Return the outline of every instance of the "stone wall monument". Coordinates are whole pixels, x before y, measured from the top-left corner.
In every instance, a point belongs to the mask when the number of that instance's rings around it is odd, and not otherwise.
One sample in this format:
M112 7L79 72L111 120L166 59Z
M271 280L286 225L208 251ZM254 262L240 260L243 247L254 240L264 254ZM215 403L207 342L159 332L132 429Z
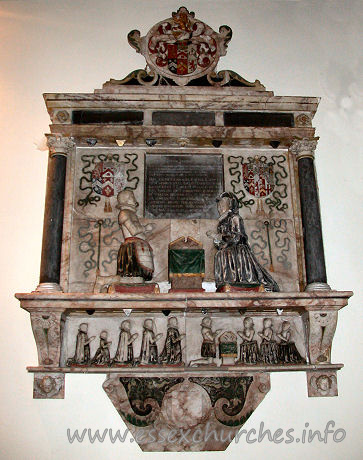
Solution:
M44 96L51 123L47 137L49 153L40 282L33 292L16 294L22 308L29 312L38 353L38 364L27 368L34 376L34 398L63 398L66 373L105 373L104 390L134 436L142 429L145 436L136 438L143 451L209 451L225 449L269 391L271 372L292 371L306 373L309 397L337 396L337 372L344 364L331 363L331 351L339 310L345 306L353 292L332 290L327 283L314 158L318 140L312 122L320 100L316 97L276 96L257 80L251 83L232 70L216 70L220 58L225 55L233 31L223 24L217 32L183 7L142 35L135 29L128 34L129 44L146 59L146 68L136 70L121 80L112 79L91 94L48 93ZM189 429L189 441L177 436L175 444L167 435ZM208 428L218 435L207 439L199 435ZM154 437L163 428L163 440Z

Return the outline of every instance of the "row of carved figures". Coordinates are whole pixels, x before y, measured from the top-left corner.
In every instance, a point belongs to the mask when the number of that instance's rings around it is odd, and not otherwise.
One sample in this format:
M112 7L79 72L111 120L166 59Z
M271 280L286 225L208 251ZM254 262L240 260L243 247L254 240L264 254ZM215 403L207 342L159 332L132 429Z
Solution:
M96 336L88 337L88 324L84 323L80 324L76 340L76 347L74 356L67 360L67 365L111 365L130 364L134 365L143 364L182 364L182 354L181 341L186 335L179 333L177 317L169 317L168 322L166 339L162 353L159 356L157 342L163 337L162 333L157 334L153 319L145 319L143 326L142 339L141 347L139 357L135 359L133 343L138 337L138 333L131 334L131 323L128 319L121 323L118 343L115 355L111 360L110 351L110 347L112 342L108 340L108 332L104 330L100 334L100 339L99 346L92 359L90 355L90 342L94 340Z
M289 321L284 320L281 325L279 333L276 334L273 327L271 318L264 318L262 331L258 332L261 342L259 347L254 335L256 335L253 318L249 317L245 317L243 321L243 330L236 333L243 339L240 347L239 358L236 363L247 364L253 364L262 363L266 364L293 363L302 363L304 360L299 353L294 342L291 339L291 326ZM201 327L201 331L203 339L201 350L201 358L190 362L190 366L208 365L212 365L217 354L216 338L222 331L218 329L213 332L211 318L207 317L202 319ZM223 357L237 357L237 336L232 332L229 331L222 334L219 338L219 354L223 362ZM275 339L275 334L279 341L278 343ZM226 348L222 348L224 344Z
M108 340L108 332L104 329L99 336L99 346L91 359L90 350L90 344L96 336L88 337L88 323L81 323L77 334L75 353L73 357L67 360L67 365L132 365L154 365L159 364L182 365L182 341L186 335L179 332L177 318L173 316L168 319L166 338L162 352L159 355L157 343L164 334L156 332L154 320L149 318L144 320L141 346L139 356L135 358L133 342L138 338L139 333L131 333L131 320L125 320L121 323L119 337L115 355L111 359L110 348L112 342ZM242 340L240 348L238 363L247 364L263 363L268 364L291 363L300 363L304 361L291 338L291 326L289 321L282 321L280 330L276 335L270 318L264 318L263 323L263 330L257 333L261 340L260 346L257 342L253 318L245 317L243 321L243 330L236 332ZM202 344L201 349L201 358L190 361L189 366L214 365L214 360L217 356L217 339L219 335L219 355L222 359L226 356L237 357L237 337L233 332L229 331L222 333L222 329L212 330L212 318L204 317L201 323ZM275 338L275 334L279 341L278 343Z

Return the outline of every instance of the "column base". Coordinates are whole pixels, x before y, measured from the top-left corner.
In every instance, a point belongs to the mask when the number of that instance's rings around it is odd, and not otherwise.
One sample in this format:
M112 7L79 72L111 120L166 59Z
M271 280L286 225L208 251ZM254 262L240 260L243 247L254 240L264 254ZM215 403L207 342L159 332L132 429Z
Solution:
M46 283L41 283L39 284L34 292L64 292L58 283L48 282L44 282Z
M319 282L313 282L315 283L311 283L306 286L305 291L308 292L320 290L331 290L331 288L327 283Z

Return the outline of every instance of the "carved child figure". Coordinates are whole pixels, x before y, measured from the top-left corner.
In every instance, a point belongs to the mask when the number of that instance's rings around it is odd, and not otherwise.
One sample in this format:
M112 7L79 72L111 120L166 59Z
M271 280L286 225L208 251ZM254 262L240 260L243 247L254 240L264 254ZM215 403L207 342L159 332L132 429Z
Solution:
M137 339L138 335L137 333L131 334L130 330L131 328L131 324L129 320L126 320L121 323L120 327L120 331L118 344L116 352L113 361L114 364L123 364L132 363L134 359L133 342Z
M266 317L263 321L263 331L258 333L262 340L260 347L260 356L262 361L266 364L278 364L279 360L279 353L278 346L274 338L274 332L272 326L272 320Z
M178 322L176 317L169 317L168 322L167 333L163 351L160 356L160 361L170 364L178 364L182 362L182 356L181 341L185 336L185 334L180 334L178 328Z
M91 361L91 364L102 365L109 365L110 363L110 351L109 349L112 342L111 341L107 341L108 337L108 332L103 330L100 334L100 343L95 355Z
M76 344L75 355L67 361L67 365L73 365L80 364L84 365L90 363L90 342L95 339L96 336L88 337L88 323L82 323L79 327L76 340Z
M157 341L162 337L163 333L157 334L155 332L155 327L153 319L146 319L144 322L143 329L144 327L143 334L140 355L140 360L141 364L158 364L159 359L158 354Z
M279 349L279 358L282 363L295 363L304 362L304 360L299 353L294 342L291 339L291 326L289 321L283 321L280 333L277 334L277 336L280 340Z
M214 358L216 358L216 338L223 330L219 329L214 332L212 330L212 321L210 317L206 317L202 319L201 327L201 331L203 339L201 350L201 354L202 358L200 359L193 360L190 362L190 366L207 365L216 365L214 362Z
M240 362L246 364L256 364L258 360L258 347L257 342L258 341L254 340L255 332L253 319L250 317L246 317L243 322L244 328L242 331L237 331L237 333L243 340L240 346Z

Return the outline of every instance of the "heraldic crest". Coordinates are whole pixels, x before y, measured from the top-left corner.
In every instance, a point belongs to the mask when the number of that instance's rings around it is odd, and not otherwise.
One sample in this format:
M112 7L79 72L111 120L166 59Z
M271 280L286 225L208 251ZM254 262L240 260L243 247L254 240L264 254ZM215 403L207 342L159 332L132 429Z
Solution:
M145 37L140 37L140 32L136 30L131 31L128 35L129 44L144 56L152 74L158 74L171 79L180 86L186 85L190 80L201 77L212 72L218 63L220 56L224 56L232 36L232 29L225 25L221 26L218 33L206 24L196 19L194 12L189 12L187 8L181 7L177 12L173 12L171 18L163 20L152 27Z

